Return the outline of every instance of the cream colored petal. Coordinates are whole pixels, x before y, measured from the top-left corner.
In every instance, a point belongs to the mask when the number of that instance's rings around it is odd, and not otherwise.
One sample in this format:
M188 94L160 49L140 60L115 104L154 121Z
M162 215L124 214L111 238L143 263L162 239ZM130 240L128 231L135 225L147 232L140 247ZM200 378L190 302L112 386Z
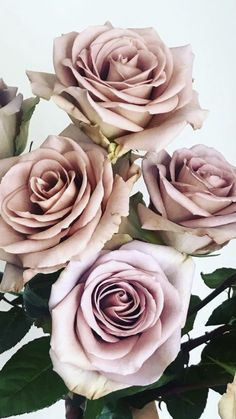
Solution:
M2 280L0 284L0 292L16 292L16 293L22 290L24 284L23 281L23 270L21 267L14 265L10 263L7 263L4 272Z

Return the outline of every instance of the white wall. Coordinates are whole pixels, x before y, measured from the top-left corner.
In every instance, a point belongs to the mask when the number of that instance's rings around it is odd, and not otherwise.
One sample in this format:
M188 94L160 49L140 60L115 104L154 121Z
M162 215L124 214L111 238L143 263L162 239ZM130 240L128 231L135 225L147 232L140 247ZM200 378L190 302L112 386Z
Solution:
M9 85L18 85L25 96L30 95L30 88L24 73L25 69L48 71L52 71L52 41L55 36L74 30L80 31L88 25L104 23L108 19L116 26L132 27L154 26L169 46L191 43L196 56L194 70L195 83L200 95L202 105L211 110L210 115L202 130L194 133L189 128L168 148L172 151L179 147L202 143L218 148L230 162L236 165L236 111L235 107L236 99L236 51L235 47L236 29L236 4L234 0L159 0L121 0L117 1L107 0L94 1L58 0L0 0L1 21L0 28L0 75ZM69 119L55 105L42 101L32 123L30 136L37 144L49 134L60 133ZM200 271L209 272L220 266L236 266L235 254L236 242L233 242L221 251L221 255L216 258L196 259L197 269L194 287L194 292L204 296L208 292L201 282L199 275ZM28 415L22 415L21 418L64 418L63 402L60 402L49 409ZM209 398L209 403L201 419L217 418L217 403L219 396L213 392ZM203 325L212 310L212 305L202 311L195 335L203 334ZM171 418L163 407L162 419ZM195 363L199 359L199 353L195 353L193 359ZM7 355L0 357L1 366L6 360Z

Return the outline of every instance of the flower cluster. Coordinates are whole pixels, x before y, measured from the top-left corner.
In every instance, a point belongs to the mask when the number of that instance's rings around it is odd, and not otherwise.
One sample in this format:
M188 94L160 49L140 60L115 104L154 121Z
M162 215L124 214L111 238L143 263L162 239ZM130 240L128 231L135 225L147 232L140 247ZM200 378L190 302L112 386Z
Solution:
M202 145L176 150L171 157L164 148L189 124L195 129L201 128L207 113L199 104L197 94L193 89L192 65L194 57L190 45L172 48L167 47L154 29L119 29L107 23L101 26L90 27L80 33L74 32L63 35L55 40L53 57L55 74L28 72L34 95L46 99L51 99L70 116L72 123L60 136L49 136L38 149L22 154L23 149L19 139L23 99L16 89L8 87L0 79L0 178L0 258L7 263L0 287L2 292L20 290L39 273L48 274L62 270L51 291L49 306L52 321L51 346L50 354L54 369L62 378L70 391L94 400L114 391L135 385L146 386L158 380L168 366L177 356L180 349L181 329L185 324L191 293L194 265L191 255L207 254L220 248L236 236L236 170L218 151ZM128 214L132 187L142 174L151 202L138 204L136 215L140 222L139 241L132 232L132 216ZM157 242L149 242L144 234L149 229ZM128 216L131 227L128 231L124 226ZM142 168L138 166L137 159L142 156Z

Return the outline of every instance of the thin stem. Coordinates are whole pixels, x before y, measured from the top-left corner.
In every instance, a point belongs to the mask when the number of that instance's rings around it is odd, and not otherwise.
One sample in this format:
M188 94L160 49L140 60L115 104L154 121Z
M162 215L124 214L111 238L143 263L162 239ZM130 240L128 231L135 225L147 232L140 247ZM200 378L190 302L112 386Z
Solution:
M7 303L13 307L19 307L17 303L14 302L14 300L10 301L3 295L3 297L1 297L1 300L5 301Z
M230 332L231 330L235 330L235 326L228 325L224 325L215 329L210 332L207 332L203 335L196 338L183 343L181 346L181 350L189 352L199 346L217 337L222 335L227 332Z
M236 283L236 275L233 275L224 282L197 305L192 308L193 309L189 311L188 316L189 317L196 313L210 302L221 293L226 289Z

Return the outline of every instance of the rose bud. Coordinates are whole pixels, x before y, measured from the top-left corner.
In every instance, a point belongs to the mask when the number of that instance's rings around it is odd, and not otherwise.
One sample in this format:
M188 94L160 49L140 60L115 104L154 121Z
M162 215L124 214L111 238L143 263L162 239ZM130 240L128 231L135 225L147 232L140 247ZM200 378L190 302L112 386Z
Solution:
M82 260L72 259L52 288L49 304L52 317L51 357L54 369L62 378L70 390L91 399L96 399L114 391L134 385L147 385L157 381L167 367L176 357L180 349L181 328L185 323L190 297L194 266L192 259L167 246L161 246L137 241L133 241L114 251L103 251Z
M218 407L219 413L221 419L236 419L236 373L234 379L233 383L228 384L226 393L221 397Z
M175 151L172 157L165 151L158 153L147 153L143 161L143 175L150 197L150 209L143 205L139 205L139 214L143 228L157 231L163 241L167 244L174 247L180 251L192 254L205 254L219 249L236 236L236 170L217 150L201 145L196 145L189 149L183 149Z
M50 136L39 148L24 155L3 161L6 173L1 180L0 189L0 258L12 264L28 269L24 273L24 279L28 280L38 272L51 272L56 271L62 267L75 255L86 256L101 250L104 245L118 230L121 218L128 215L129 207L129 195L133 185L139 175L139 170L135 164L131 164L123 175L113 174L111 162L107 158L105 150L95 144L84 136L78 139L78 144L70 138Z
M32 89L34 93L46 99L52 97L59 107L67 112L75 124L81 127L96 142L108 148L113 143L113 154L114 159L131 149L146 150L161 150L189 123L195 128L200 128L206 116L206 112L201 109L198 102L196 93L192 89L192 66L194 57L190 45L173 48L168 48L153 28L133 29L114 28L109 22L104 25L89 27L80 33L72 32L61 36L54 41L54 61L55 75L45 73L31 72L27 73L32 85Z
M0 81L0 159L9 157L20 154L24 151L27 141L29 121L35 107L38 102L38 98L31 98L24 101L21 93L17 94L17 88L7 86L1 78Z

